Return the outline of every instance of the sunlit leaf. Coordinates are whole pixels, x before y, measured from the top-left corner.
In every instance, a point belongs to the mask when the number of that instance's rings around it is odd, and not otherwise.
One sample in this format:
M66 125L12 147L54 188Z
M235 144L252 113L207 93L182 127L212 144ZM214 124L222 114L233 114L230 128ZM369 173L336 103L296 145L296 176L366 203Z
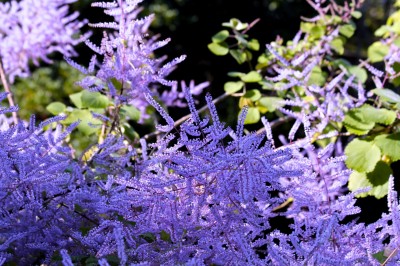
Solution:
M273 112L278 108L283 106L285 104L282 102L282 98L278 97L262 97L259 101L260 105L261 105L267 108L269 112Z
M229 36L229 32L227 30L223 30L219 32L212 37L212 42L215 43L220 43L226 40Z
M256 71L252 71L248 73L245 76L241 77L241 80L247 83L249 83L258 82L262 80L262 76L257 72Z
M224 56L224 55L228 54L229 50L228 46L227 44L223 42L221 43L217 43L213 42L213 43L208 44L208 49L213 53L216 55L220 56Z
M250 99L252 101L256 101L260 99L261 98L261 94L259 90L253 89L255 90L249 90L245 93L244 97Z
M381 159L381 153L379 147L372 142L358 139L354 139L346 146L345 150L345 154L347 157L345 162L348 167L359 172L363 172L367 173L372 171L375 167L376 163Z
M393 173L389 165L382 161L379 161L375 166L375 168L369 173L355 171L350 175L349 179L348 188L352 191L360 190L368 187L372 188L367 192L356 195L359 197L364 197L370 195L375 197L378 199L382 198L387 195L388 191L388 184L389 176Z
M388 54L389 50L389 47L385 44L382 43L378 41L379 42L374 42L368 49L368 56L369 60L373 63L383 61L384 57Z
M230 50L229 51L229 52L234 59L240 64L244 63L245 62L246 62L247 57L245 52L239 49L232 49Z
M373 93L381 97L381 100L391 103L400 103L400 95L389 89L381 88L376 89L372 90Z
M247 124L252 124L257 123L260 119L260 113L258 109L259 108L253 107L249 107L247 115L244 123Z
M225 92L229 94L231 94L239 91L243 88L244 84L242 81L237 81L239 82L229 82L225 83L224 88Z
M382 154L389 156L392 162L400 160L400 133L394 133L392 134L385 134L375 137L375 142L377 146L381 149Z
M81 98L82 108L105 108L108 106L109 102L108 98L100 93L98 92L90 92L85 90L85 91L82 92Z
M340 34L341 34L346 37L349 38L354 34L356 27L352 24L345 24L347 25L343 25L339 30Z
M54 102L50 104L45 108L52 114L55 115L57 115L61 113L65 112L66 108L66 105L60 102Z

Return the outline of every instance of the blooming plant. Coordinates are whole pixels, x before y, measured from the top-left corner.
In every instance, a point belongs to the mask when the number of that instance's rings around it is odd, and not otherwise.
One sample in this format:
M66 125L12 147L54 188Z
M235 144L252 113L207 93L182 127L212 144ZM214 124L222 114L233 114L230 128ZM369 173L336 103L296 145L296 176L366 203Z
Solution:
M27 74L26 64L17 66L20 72L12 72L13 59L1 50L1 66L2 82L6 91L0 95L0 101L8 99L9 106L0 109L0 265L98 265L396 265L400 259L400 207L389 163L400 159L398 145L398 94L383 87L385 82L396 78L394 33L388 29L380 43L372 45L370 59L355 66L333 56L343 53L345 40L355 31L351 18L357 18L361 2L356 1L340 6L333 1L308 1L318 13L317 17L305 20L297 36L285 46L281 40L266 45L267 51L259 57L257 67L248 73L230 73L241 80L225 83L225 96L213 99L210 94L205 95L206 106L197 110L193 95L200 94L206 83L177 86L177 82L168 79L168 74L183 60L184 55L164 64L165 58L156 58L154 51L168 43L145 34L153 16L139 18L139 0L120 0L111 2L95 2L91 6L102 8L114 21L91 25L106 30L100 45L84 41L95 53L87 68L77 64L66 54L66 61L85 75L78 83L84 90L69 96L76 107L68 107L57 101L47 107L56 116L37 124L33 115L29 122L8 117L17 111L7 82L20 73ZM249 25L234 19L224 25L234 33L223 31L214 36L209 48L218 55L231 54L238 63L252 62L252 53L261 49L256 39L247 40L247 32L254 23ZM380 198L387 194L389 212L371 224L359 223L356 218L362 210L356 206L356 197L368 193ZM228 95L239 96L241 109L236 128L232 128L221 122L215 105ZM74 129L98 138L80 154L71 147ZM278 123L290 123L294 122L288 134L289 142L283 137L281 146L274 140L272 131ZM131 120L141 123L149 118L153 119L154 132L142 136L132 130ZM374 45L390 46L381 58L386 64L385 72L375 69L371 64L377 60ZM73 42L69 42L64 50L62 44L52 43L57 49L46 46L47 37L40 36L38 46L50 49L38 57L46 59L48 53L54 50L71 51ZM174 122L168 113L167 106L188 107L190 114ZM0 4L0 8L11 14L32 1L25 1ZM82 25L61 11L61 22L57 25L69 32L69 27ZM248 133L244 126L261 120L263 127L259 132ZM2 34L4 48L19 33L9 30ZM369 93L366 83L368 73L366 69L370 72L377 88ZM278 120L270 121L259 114L276 114ZM2 25L10 25L18 18L10 15ZM63 6L74 1L56 1L55 7ZM231 36L238 42L231 48L227 42ZM303 137L295 137L301 125L304 130ZM276 221L284 219L286 226L276 226ZM25 48L24 56L36 47ZM375 161L365 157L367 151ZM350 143L344 137L353 137ZM263 90L253 89L256 84Z

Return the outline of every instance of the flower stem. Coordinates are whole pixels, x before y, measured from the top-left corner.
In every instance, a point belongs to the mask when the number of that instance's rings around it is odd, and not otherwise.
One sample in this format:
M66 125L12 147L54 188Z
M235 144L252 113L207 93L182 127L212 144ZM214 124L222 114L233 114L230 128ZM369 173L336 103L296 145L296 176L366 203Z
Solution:
M10 89L9 84L7 81L7 79L3 66L2 61L0 56L0 75L1 81L3 85L5 90L7 93L7 97L9 104L10 107L14 107L15 105L14 98L13 100L13 95ZM17 125L19 120L17 112L12 112L13 121L15 125Z

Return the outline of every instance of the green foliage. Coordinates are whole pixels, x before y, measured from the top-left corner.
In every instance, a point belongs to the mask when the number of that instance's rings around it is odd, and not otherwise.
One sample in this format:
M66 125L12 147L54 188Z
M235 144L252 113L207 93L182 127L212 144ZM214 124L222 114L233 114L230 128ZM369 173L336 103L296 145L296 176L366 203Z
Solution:
M82 107L84 108L95 109L102 109L106 108L109 104L109 99L105 96L97 92L82 91L81 98Z
M353 24L346 24L342 26L339 31L341 35L342 35L348 38L352 37L356 29L355 25Z
M215 43L220 43L225 41L229 36L229 31L225 30L223 30L219 32L212 37L212 42Z
M340 33L332 38L328 43L335 53L323 56L306 77L308 86L318 86L324 89L339 73L344 72L342 82L353 77L353 85L367 87L371 82L372 66L366 67L362 61L357 66L341 56L347 52L346 42L356 33L356 25L352 19L347 20L334 15L324 17L320 16L317 20L300 22L300 32L308 37L297 42L289 41L285 44L282 39L278 38L269 45L276 51L272 52L268 50L259 51L259 42L247 34L253 23L247 24L235 19L223 24L228 30L224 29L212 37L212 43L208 46L212 52L226 55L230 54L239 65L246 63L250 66L248 72L229 72L228 76L234 80L226 82L224 88L225 92L239 98L238 104L240 109L248 105L249 111L245 123L250 124L258 123L262 114L280 118L284 116L278 109L285 106L284 100L302 99L304 106L292 106L290 111L300 114L301 111L312 112L316 103L323 104L326 99L307 95L301 86L290 86L290 78L283 79L278 82L272 81L268 77L274 72L273 67L288 68L301 78L301 67L286 64L284 61L291 62L300 55L317 47L325 46L324 37L333 33L331 29L338 28ZM383 88L377 88L371 91L376 99L371 96L362 106L345 110L344 120L338 121L330 121L322 131L312 136L312 140L322 147L336 141L337 137L318 139L320 135L335 131L341 132L356 137L345 147L346 161L346 166L354 171L349 181L349 189L353 191L368 187L372 189L359 195L364 196L370 195L380 198L387 194L387 179L392 172L391 163L400 159L400 125L399 120L400 96L391 89ZM387 40L373 42L368 49L368 63L372 63L385 61L391 44L400 45L400 35L392 36L400 33L400 12L396 11L389 19L386 25L382 27L375 33ZM399 72L400 65L393 66L396 77L386 80L393 84L400 84ZM360 18L362 14L355 9L351 14L352 18ZM256 61L253 63L253 53L260 51ZM210 48L214 46L224 46L220 51Z
M256 71L252 71L250 72L245 75L241 77L241 80L246 83L251 83L260 82L262 79L261 75L257 72Z
M51 111L46 107L53 102L68 103L68 95L80 90L75 82L83 77L81 73L64 62L56 63L50 67L41 67L34 71L30 77L16 80L11 89L12 90L16 100L20 106L25 106L18 112L22 120L29 120L30 115L33 113L40 119L45 119L53 115L55 110ZM57 108L61 108L59 104ZM55 108L56 106L50 107Z
M285 80L279 83L271 83L266 77L272 66L276 64L276 57L267 50L261 51L260 46L258 40L248 35L249 31L256 21L252 23L244 23L236 19L232 19L222 25L228 28L219 32L212 37L212 42L208 47L215 55L225 55L230 54L239 65L246 63L250 66L249 72L247 74L240 72L231 72L227 75L234 78L238 78L243 82L233 81L229 81L225 83L224 89L226 93L234 95L239 98L239 107L241 108L246 105L258 109L257 114L262 113L273 112L277 117L282 116L277 110L278 107L283 107L282 100L296 97L300 97L309 102L318 101L324 99L315 99L306 95L299 87L294 86L288 90L281 89L277 91L276 88L285 88L288 84L290 80ZM292 41L288 41L286 45L283 44L283 40L279 38L270 44L282 58L288 61L294 59L297 55L311 50L315 47L323 45L322 41L325 36L331 34L334 27L339 27L340 36L334 37L330 44L339 55L344 53L345 46L347 39L354 35L356 29L354 21L342 21L341 17L333 16L332 17L322 18L313 22L303 21L300 25L300 29L302 33L308 35L307 41L300 41L294 47ZM332 73L343 67L346 69L348 76L354 75L359 82L365 83L368 77L366 70L361 67L354 65L344 60L345 63L337 64L336 58L327 57L314 67L307 79L308 85L312 85L323 86L332 79ZM247 123L259 123L256 119L259 115L254 115L252 119L248 119ZM257 96L249 97L249 91L258 91ZM254 57L252 53L260 51L258 56ZM355 12L353 17L359 17L359 13ZM257 63L253 62L253 57L257 58ZM289 67L296 71L298 67ZM370 128L359 133L368 132Z
M355 191L366 188L371 188L368 192L357 194L358 197L373 196L378 199L382 198L387 195L388 191L388 183L389 177L392 173L390 166L386 163L382 161L378 161L375 165L375 167L372 171L368 173L355 171L351 174L349 178L349 182L348 186L351 191Z
M360 107L350 110L346 115L344 121L347 130L352 133L358 135L364 135L368 133L372 129L375 127L376 123L379 123L385 125L391 125L395 121L396 117L396 112L382 108L378 109L371 106L371 105L366 104Z
M316 66L312 69L311 74L307 84L311 85L315 85L322 86L325 84L326 80L326 73L322 71L321 67L317 66Z
M372 90L372 91L375 95L379 96L381 101L384 103L395 104L394 108L398 110L400 110L400 95L397 94L391 90L382 88Z
M266 111L269 112L275 112L276 109L283 106L282 98L278 97L263 97L259 100L259 104L267 109Z
M209 50L216 55L223 56L229 54L235 59L238 64L242 64L246 62L250 62L253 58L251 51L257 51L260 49L260 45L257 39L248 39L248 35L244 33L252 27L247 23L243 23L237 19L231 19L230 21L222 24L223 26L228 28L230 30L222 30L211 37L212 43L208 44Z
M368 49L368 56L369 60L373 63L383 61L384 57L388 54L389 50L389 48L387 45L380 42L374 42Z
M374 138L376 144L380 149L382 153L385 157L386 156L388 161L393 162L400 160L400 133L394 133L390 134L385 134L379 135Z
M240 91L243 87L245 83L241 81L236 81L238 82L229 82L225 83L224 88L225 92L229 94L231 94Z
M255 107L249 107L247 115L244 123L247 124L253 124L259 121L260 119L260 111Z
M247 28L250 25L247 23L243 23L239 20L235 18L233 18L228 22L226 22L222 24L222 26L227 27L233 29L237 31L241 31Z
M223 42L222 43L218 42L213 42L208 45L209 50L214 53L214 54L219 56L223 56L229 53L229 49L227 44Z
M345 154L347 157L346 162L346 166L359 172L363 172L367 173L372 171L375 167L376 163L381 159L381 153L379 147L372 142L358 139L354 139L354 140L350 142L347 146L345 150Z
M54 102L50 104L45 108L50 112L50 113L54 115L58 115L65 112L66 108L66 105L60 102Z

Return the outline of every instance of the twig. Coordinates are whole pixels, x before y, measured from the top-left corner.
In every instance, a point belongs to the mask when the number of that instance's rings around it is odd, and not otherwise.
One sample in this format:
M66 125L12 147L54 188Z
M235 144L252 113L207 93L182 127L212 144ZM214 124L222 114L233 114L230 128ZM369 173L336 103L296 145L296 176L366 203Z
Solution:
M309 144L311 144L318 140L322 140L335 137L344 136L351 136L351 134L350 132L346 132L342 133L338 132L336 134L332 134L332 135L327 134L321 135L317 137L310 138ZM279 150L284 149L286 148L295 146L307 140L307 138L302 138L290 143L287 145L282 146L276 149Z
M285 123L295 118L288 116L285 117L281 117L269 123L271 128L271 129L279 126L280 125ZM257 130L256 134L261 134L266 130L265 127L261 128L262 129Z
M15 107L15 103L13 97L13 95L10 89L3 66L1 56L0 58L0 74L1 80L5 90L7 93L7 97L10 107ZM18 123L18 116L17 112L12 112L13 121L16 126Z
M398 247L394 249L389 255L386 259L381 265L381 266L385 266L389 261L397 252L399 248Z
M260 18L258 18L256 19L248 25L248 26L245 30L244 29L242 33L244 34L248 31L256 24L260 21Z

